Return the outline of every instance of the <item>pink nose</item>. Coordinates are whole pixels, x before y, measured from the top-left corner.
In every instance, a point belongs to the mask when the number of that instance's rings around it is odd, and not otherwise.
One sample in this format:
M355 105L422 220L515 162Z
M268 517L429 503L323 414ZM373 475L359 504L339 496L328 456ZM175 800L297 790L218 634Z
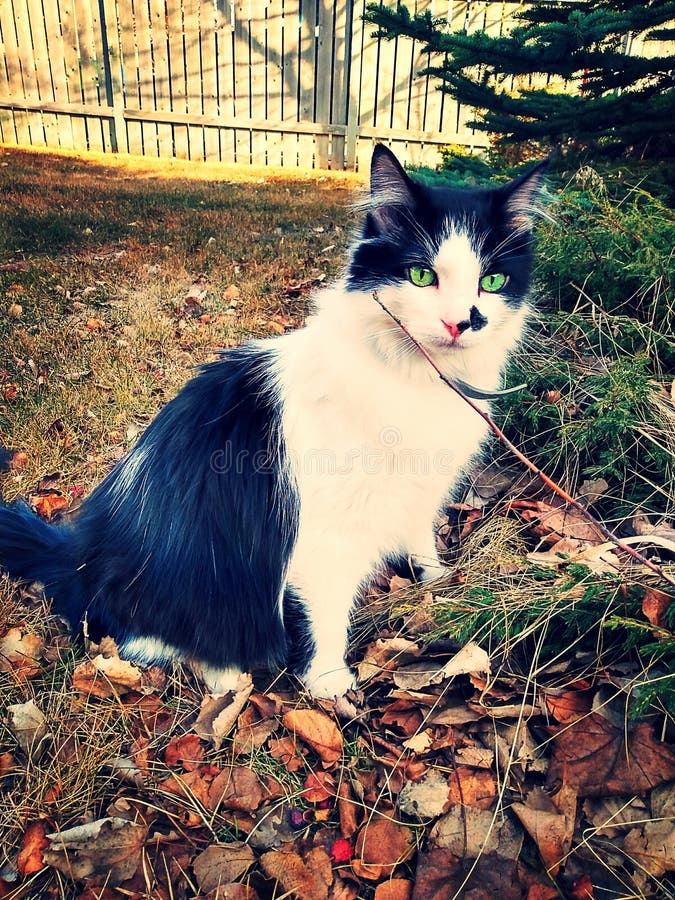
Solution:
M445 328L454 339L458 337L461 333L461 331L457 324L453 322L449 323L444 320L441 320Z

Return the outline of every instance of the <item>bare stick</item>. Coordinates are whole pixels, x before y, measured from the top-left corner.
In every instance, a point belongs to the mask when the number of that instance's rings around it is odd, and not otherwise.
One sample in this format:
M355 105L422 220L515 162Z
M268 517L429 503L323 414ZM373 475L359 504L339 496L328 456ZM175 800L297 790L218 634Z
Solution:
M428 352L416 339L401 320L385 306L379 297L377 291L373 291L372 296L378 304L402 330L436 372L441 380L467 403L486 423L503 444L532 472L548 487L586 518L605 538L634 559L658 575L675 588L675 579L668 574L659 566L625 543L598 520L582 505L533 463L509 440L493 419L470 398L450 378L445 375Z

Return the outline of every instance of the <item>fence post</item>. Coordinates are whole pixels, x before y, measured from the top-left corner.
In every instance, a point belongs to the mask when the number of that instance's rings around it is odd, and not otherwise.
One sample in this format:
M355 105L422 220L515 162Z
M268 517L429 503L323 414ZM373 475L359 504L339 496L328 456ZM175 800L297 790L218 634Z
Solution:
M359 107L359 100L354 91L354 83L360 83L361 53L360 41L354 39L355 28L363 27L360 19L355 23L355 7L354 0L347 0L347 10L346 37L348 41L345 54L345 63L348 68L346 83L346 130L344 160L345 169L355 169L356 163L356 149Z
M118 27L116 0L98 0L99 15L103 53L103 74L107 101L113 112L113 117L110 123L110 131L111 145L113 152L129 153L124 110L123 74Z

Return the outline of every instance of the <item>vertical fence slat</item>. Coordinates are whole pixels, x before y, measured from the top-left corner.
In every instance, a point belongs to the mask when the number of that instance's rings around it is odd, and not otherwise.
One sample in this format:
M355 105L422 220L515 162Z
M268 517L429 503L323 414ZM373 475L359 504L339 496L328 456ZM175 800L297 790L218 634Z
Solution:
M72 0L59 0L59 8L63 39L67 92L69 103L80 104L84 103L81 88L79 62L79 49L77 45L77 34L75 24L75 12ZM87 140L85 123L82 115L76 115L72 117L73 140L75 149L80 150L87 150Z
M229 116L235 116L235 59L234 54L235 32L235 12L233 6L235 0L217 0L218 11L217 34L219 110L222 115ZM235 162L236 132L231 129L222 129L220 133L220 151L222 160L228 162Z
M216 37L216 16L217 12L213 0L193 0L198 6L199 48L201 84L196 86L195 90L201 90L201 100L204 114L210 117L216 117L219 111L218 102L217 42ZM220 137L217 129L207 126L204 130L204 155L207 160L220 160Z
M50 72L54 101L61 106L66 107L68 103L68 91L66 75L65 53L58 8L57 4L49 0L44 0L42 5L43 11L43 20ZM56 122L59 146L68 149L72 149L74 145L73 136L72 117L65 114L59 113L56 117Z
M199 7L198 0L183 0L183 20L184 54L186 96L186 111L195 118L203 113L200 62ZM204 143L204 129L201 125L188 126L188 142L189 158L203 160L205 156Z
M48 50L44 25L44 18L41 0L27 0L28 14L36 68L38 94L42 102L51 102L55 99L51 79ZM43 117L46 145L53 147L58 147L60 142L56 114L44 112Z
M316 93L316 0L300 0L300 52L298 58L299 100L298 121L305 122L313 122ZM312 167L314 160L315 149L313 136L300 133L297 139L299 165L306 167Z
M12 94L8 73L4 35L3 36L2 7L4 0L0 0L0 96L11 100ZM0 140L7 143L18 143L19 141L15 124L14 113L13 109L0 109Z
M28 18L28 13L24 0L13 0L13 11L15 43L18 67L16 85L19 96L31 103L39 102L39 98ZM41 114L37 112L29 111L26 116L28 127L29 143L40 146L45 146L45 137Z
M268 0L267 6L266 87L267 117L270 123L277 124L282 123L283 69L283 0ZM272 131L267 133L267 160L269 165L281 166L283 161L283 135L277 131Z
M154 86L155 108L161 112L171 112L169 60L165 0L149 0L150 26L153 65L152 70ZM173 143L173 126L161 120L157 126L159 156L170 157L174 156Z
M182 9L181 0L166 0L166 18L169 64L169 86L170 105L172 112L187 113L186 100L185 63L184 57ZM184 159L189 158L188 147L188 126L183 124L177 124L173 126L174 140L174 153L176 157Z
M334 33L333 0L318 0L319 4L318 17L318 37L316 53L315 83L316 89L315 109L313 118L316 123L329 123L331 114L331 97L333 86L333 53ZM319 168L329 168L329 135L319 135L316 139L316 163Z
M256 122L264 122L266 118L266 102L265 81L266 75L265 58L266 54L267 4L264 0L256 0L250 3L248 29L250 70L250 98L249 105L251 118ZM266 133L261 130L254 130L251 134L251 159L254 164L266 164Z
M121 43L122 62L124 81L123 88L125 109L139 109L139 49L137 43L137 34L130 0L118 0L117 5ZM143 154L143 124L136 121L126 121L126 132L129 152L133 154Z

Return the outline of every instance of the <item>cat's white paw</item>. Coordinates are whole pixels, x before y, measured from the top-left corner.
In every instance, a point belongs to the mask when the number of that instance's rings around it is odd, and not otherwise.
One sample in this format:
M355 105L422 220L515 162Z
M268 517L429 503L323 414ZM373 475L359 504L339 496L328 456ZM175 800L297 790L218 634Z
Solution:
M332 699L343 695L349 690L355 687L355 679L349 668L342 666L328 670L325 666L313 664L303 680L305 685L311 694L318 698Z
M216 668L200 663L192 662L191 667L193 671L205 684L210 693L217 695L225 694L230 691L235 691L241 687L241 680L244 676L243 672L236 668Z

